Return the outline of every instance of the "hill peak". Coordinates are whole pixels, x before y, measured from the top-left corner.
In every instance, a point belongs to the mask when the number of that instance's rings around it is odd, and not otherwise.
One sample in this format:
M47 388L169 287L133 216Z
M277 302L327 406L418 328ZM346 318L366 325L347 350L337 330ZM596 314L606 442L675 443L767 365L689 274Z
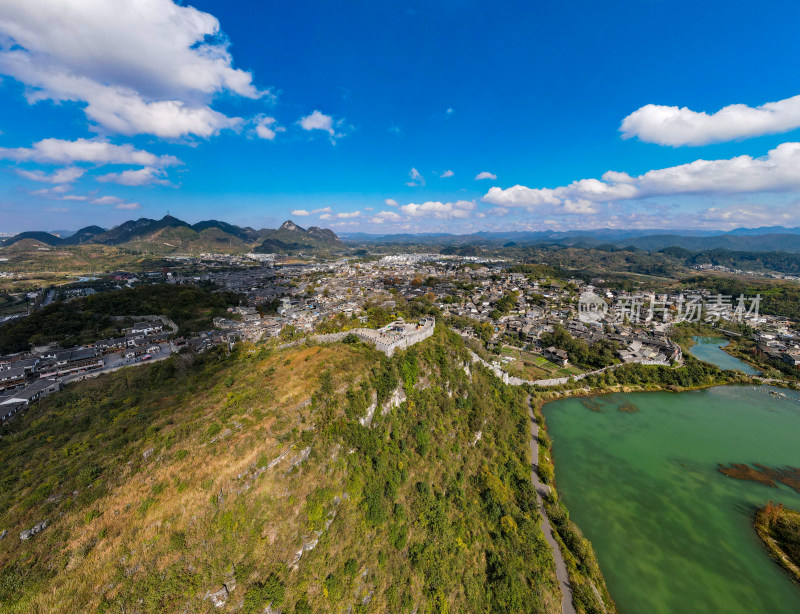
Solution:
M285 230L294 231L305 232L305 229L297 225L291 220L287 220L280 226L279 230Z

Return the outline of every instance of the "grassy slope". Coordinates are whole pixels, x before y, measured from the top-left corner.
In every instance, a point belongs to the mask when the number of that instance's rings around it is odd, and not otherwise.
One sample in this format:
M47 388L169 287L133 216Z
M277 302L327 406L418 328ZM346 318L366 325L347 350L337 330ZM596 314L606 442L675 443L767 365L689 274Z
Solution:
M528 427L523 392L503 386L487 374L475 372L468 378L459 365L465 354L460 338L440 330L433 338L389 361L362 344L244 352L228 357L212 353L198 359L181 357L74 385L34 407L0 438L0 529L8 528L9 536L0 542L0 610L14 612L77 611L207 612L215 609L203 596L234 580L236 585L223 611L262 611L268 602L282 603L285 611L412 611L558 611L558 597L551 555L544 541L529 479ZM401 380L411 400L383 417L378 410L372 429L357 422L374 393L383 401ZM20 541L17 534L46 518L52 524L29 541ZM320 531L319 543L290 568L296 553ZM304 448L311 447L307 461L291 464ZM473 446L476 430L482 430L482 438Z

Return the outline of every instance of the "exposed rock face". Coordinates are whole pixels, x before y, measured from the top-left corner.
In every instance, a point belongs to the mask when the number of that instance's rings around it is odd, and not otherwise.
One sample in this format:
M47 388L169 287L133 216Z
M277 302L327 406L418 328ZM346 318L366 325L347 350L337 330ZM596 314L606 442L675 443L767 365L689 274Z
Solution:
M384 415L388 414L392 409L398 407L407 400L405 391L402 385L399 385L388 400L383 404L381 414Z
M49 522L48 520L45 520L33 526L31 529L20 532L20 540L24 541L29 539L33 536L42 531L48 526Z
M224 583L221 588L215 592L211 593L209 590L204 599L209 599L216 608L222 608L227 602L231 593L235 588L236 585L234 581Z
M4 531L0 532L0 540L4 539L6 536L8 532L7 530L2 530Z
M292 222L291 220L287 220L280 226L279 230L284 230L304 232L306 230Z
M374 413L377 408L377 394L373 390L372 402L367 409L367 414L363 417L358 420L362 426L370 426L374 415Z

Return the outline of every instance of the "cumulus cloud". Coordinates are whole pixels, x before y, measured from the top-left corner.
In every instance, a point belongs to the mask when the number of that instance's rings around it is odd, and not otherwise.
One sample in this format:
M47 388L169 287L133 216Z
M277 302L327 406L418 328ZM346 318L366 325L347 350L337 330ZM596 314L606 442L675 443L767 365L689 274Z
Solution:
M399 203L395 200L390 198L388 198L384 201L385 205L393 207L398 207Z
M628 115L622 122L620 130L624 139L638 137L641 141L673 146L692 145L696 146L785 132L800 127L800 95L754 107L741 104L734 104L723 108L715 113L697 112L685 107L648 104Z
M407 186L412 187L424 186L425 182L424 178L421 174L417 169L412 167L408 174L409 180L406 184Z
M482 171L475 176L475 180L482 180L487 179L496 180L497 178L496 174L486 171Z
M121 203L117 204L114 208L118 210L136 210L141 209L141 204L134 202L130 203Z
M212 109L209 104L215 95L226 93L248 98L264 96L253 84L251 73L233 67L233 60L217 19L210 14L166 0L119 2L112 0L39 0L35 3L21 1L0 3L0 71L28 86L27 97L30 103L45 100L79 102L88 118L105 129L125 134L147 133L170 138L193 135L207 137L242 124L242 119L228 117Z
M308 131L320 130L328 133L333 144L337 139L346 136L341 128L344 120L336 120L331 116L324 114L315 109L312 113L301 118L298 123L303 130Z
M411 203L400 207L401 211L411 217L429 217L437 219L461 219L469 217L476 207L476 203L464 200L455 202L448 202L430 201L420 204Z
M330 206L314 209L311 213L313 214L322 213L330 213L332 210Z
M356 211L352 212L341 212L336 214L336 217L341 219L344 218L355 218L360 217L361 213L360 211Z
M26 170L18 169L17 173L25 178L40 182L57 184L66 183L71 183L78 179L85 173L84 169L76 167L67 167L55 171L49 174L39 170L30 171Z
M454 176L454 172L451 170L445 170L440 176L440 178L447 178L452 177Z
M687 164L650 171L634 178L626 173L611 171L604 174L602 180L586 178L558 188L530 188L518 185L505 189L493 186L483 197L484 201L501 207L522 207L532 212L545 210L566 214L590 214L599 211L598 203L605 203L654 197L691 194L729 194L784 191L800 189L800 143L785 143L768 152L766 156L755 158L745 155L729 159L711 160L698 160Z
M309 115L304 117L299 120L299 123L302 129L307 131L316 130L322 130L328 132L332 137L335 132L333 128L333 117L324 114L317 110L315 110Z
M322 220L330 220L334 219L334 216L333 215L329 213L325 213L325 214L320 215L319 219Z
M274 117L270 117L262 114L255 117L254 119L255 127L255 134L260 138L266 140L274 140L278 132L283 132L286 130L281 126L277 125L277 121Z
M160 184L161 185L169 185L169 181L165 178L166 174L164 170L151 167L144 167L144 168L132 170L126 170L119 173L110 173L103 175L97 177L97 181L114 183L129 186L139 186Z
M82 162L98 164L128 164L155 167L160 167L176 165L182 163L176 157L168 155L159 156L143 150L136 149L130 145L116 145L101 139L88 139L80 138L74 141L55 139L51 138L42 140L33 144L30 148L0 148L0 159L8 159L23 162L33 162L59 164L68 164Z
M302 217L311 215L311 214L308 210L302 209L298 209L296 210L292 210L291 213L292 216Z
M393 211L380 211L370 219L370 222L376 224L381 224L387 222L399 222L403 220L402 216L397 213Z

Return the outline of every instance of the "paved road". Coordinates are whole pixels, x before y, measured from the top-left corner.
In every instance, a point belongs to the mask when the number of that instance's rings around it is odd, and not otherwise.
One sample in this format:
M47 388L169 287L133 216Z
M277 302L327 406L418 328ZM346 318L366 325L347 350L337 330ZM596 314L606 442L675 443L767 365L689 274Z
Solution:
M569 580L566 564L559 546L553 534L553 530L545 511L543 503L542 492L549 493L549 487L540 481L537 470L538 462L538 436L539 426L535 419L529 396L527 400L532 432L530 444L532 459L532 468L531 479L536 492L537 501L542 518L542 528L545 538L551 549L555 563L556 575L562 594L561 609L563 614L576 614L572 599L572 590Z

